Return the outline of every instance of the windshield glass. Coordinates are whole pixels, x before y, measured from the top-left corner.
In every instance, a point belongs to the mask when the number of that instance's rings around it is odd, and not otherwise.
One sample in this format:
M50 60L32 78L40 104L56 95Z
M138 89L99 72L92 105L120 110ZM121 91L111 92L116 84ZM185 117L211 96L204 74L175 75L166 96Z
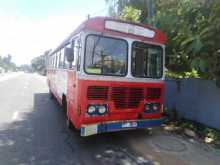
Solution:
M135 77L154 78L161 78L163 74L163 50L160 46L152 45L140 42L134 42L132 45L132 66L131 71L132 69L132 75Z
M125 40L107 37L100 36L96 35L89 35L86 40L86 44L85 63L85 72L89 74L109 75L118 76L125 76L127 72L127 52L128 46L126 41Z

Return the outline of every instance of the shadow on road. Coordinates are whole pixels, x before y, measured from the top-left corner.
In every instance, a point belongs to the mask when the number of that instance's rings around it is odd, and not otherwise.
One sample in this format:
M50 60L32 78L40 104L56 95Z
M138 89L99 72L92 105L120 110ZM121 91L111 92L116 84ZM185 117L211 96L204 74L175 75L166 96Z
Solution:
M51 100L48 93L36 93L34 96L33 108L28 112L19 113L19 120L4 125L0 131L0 164L8 165L15 164L31 165L34 164L38 165L45 164L55 165L86 164L126 164L126 162L132 164L153 164L141 157L139 157L128 147L128 139L146 136L145 131L139 131L111 133L92 136L84 138L80 137L79 132L72 130L68 130L65 125L65 115L55 100Z

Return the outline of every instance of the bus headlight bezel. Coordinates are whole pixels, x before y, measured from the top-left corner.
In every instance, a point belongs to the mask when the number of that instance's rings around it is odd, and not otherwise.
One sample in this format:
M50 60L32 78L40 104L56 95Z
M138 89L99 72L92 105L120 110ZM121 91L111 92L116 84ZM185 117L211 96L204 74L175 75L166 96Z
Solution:
M101 115L103 115L107 113L107 106L105 105L99 105L98 107L98 111L97 112Z
M104 114L108 113L108 109L107 104L89 104L87 107L87 114L91 116L94 115L106 115Z
M96 113L96 106L94 105L88 105L87 109L87 113L90 115L92 115Z
M144 112L147 113L160 113L161 109L161 104L157 102L155 103L156 102L152 103L145 103L144 108Z

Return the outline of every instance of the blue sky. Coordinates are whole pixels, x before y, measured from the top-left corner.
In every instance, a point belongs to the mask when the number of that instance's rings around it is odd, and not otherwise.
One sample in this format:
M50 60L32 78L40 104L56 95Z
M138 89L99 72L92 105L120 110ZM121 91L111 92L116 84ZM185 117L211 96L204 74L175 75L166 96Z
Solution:
M41 55L45 50L53 48L56 46L84 20L85 20L88 14L92 16L103 15L107 15L107 8L104 0L36 0L0 0L0 55L3 56L9 54L11 54L13 58L13 61L19 64L29 63L32 58L36 56Z

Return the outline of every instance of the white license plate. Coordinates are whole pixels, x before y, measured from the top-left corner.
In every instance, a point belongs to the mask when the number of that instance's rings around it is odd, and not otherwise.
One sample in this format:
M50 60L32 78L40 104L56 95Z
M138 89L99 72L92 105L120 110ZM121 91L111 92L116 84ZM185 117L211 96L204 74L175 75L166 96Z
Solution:
M90 125L86 126L84 132L85 130L85 136L88 136L93 135L98 133L98 131L97 124L92 124L94 125Z
M137 126L137 122L133 121L134 122L128 122L122 123L122 128L136 128Z

